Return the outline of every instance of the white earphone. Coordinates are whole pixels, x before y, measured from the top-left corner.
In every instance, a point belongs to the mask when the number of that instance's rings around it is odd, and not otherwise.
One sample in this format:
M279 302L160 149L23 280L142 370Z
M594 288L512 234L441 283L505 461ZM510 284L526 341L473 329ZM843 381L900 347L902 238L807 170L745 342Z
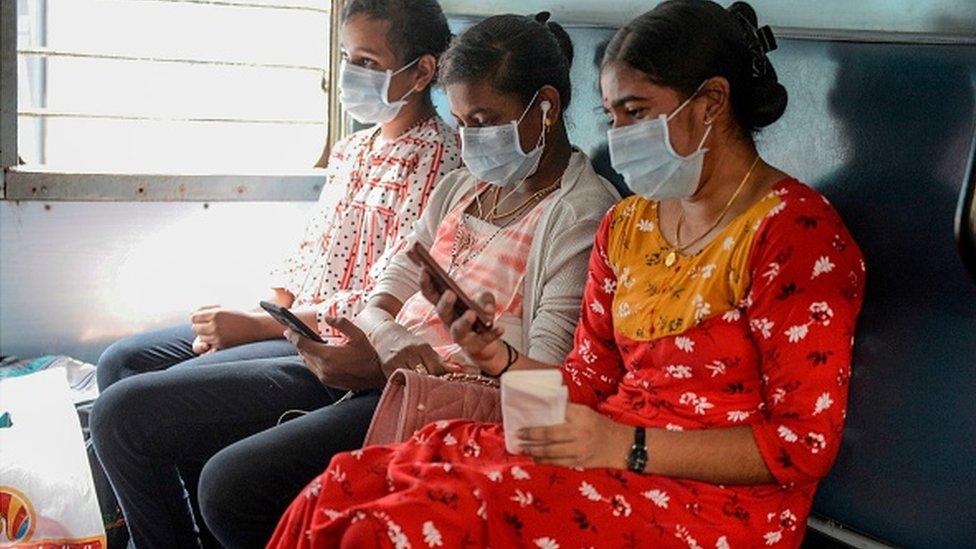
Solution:
M551 104L549 100L544 100L540 102L540 107L543 117L543 122L544 126L548 126L552 124L547 117L547 113L551 108Z

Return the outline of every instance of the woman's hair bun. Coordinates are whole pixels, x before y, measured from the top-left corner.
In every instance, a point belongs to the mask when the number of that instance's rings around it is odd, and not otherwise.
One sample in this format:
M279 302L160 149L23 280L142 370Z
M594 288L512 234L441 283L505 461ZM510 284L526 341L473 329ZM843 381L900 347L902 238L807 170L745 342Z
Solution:
M762 128L770 125L778 120L784 114L788 101L788 94L784 86L780 84L774 70L770 66L766 75L762 78L756 81L751 95L749 120L754 128Z
M567 65L571 65L574 57L574 50L570 36L560 24L550 20L551 16L551 12L547 11L540 11L534 16L534 20L547 28L557 41L561 52L566 60Z
M741 17L754 29L758 28L758 18L756 12L747 2L741 1L736 1L727 8L727 11L733 15Z

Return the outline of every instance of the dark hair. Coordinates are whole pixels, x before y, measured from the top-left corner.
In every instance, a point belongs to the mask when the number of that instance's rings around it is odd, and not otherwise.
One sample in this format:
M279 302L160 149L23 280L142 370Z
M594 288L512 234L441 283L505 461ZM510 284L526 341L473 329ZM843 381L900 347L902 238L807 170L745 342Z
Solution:
M517 93L525 104L545 85L552 85L559 93L564 112L571 99L570 69L573 57L573 47L570 37L559 23L549 21L550 12L541 12L533 17L509 14L489 17L471 27L457 37L445 54L440 71L440 80L444 85L464 81L487 81L496 89L505 93Z
M669 0L631 21L616 34L608 46L603 63L619 61L645 73L652 82L674 89L689 96L708 78L720 76L729 82L731 107L735 120L744 133L751 134L781 118L787 104L787 91L780 83L766 53L777 47L769 27L758 28L756 13L746 2L735 2L726 10L714 2L697 0Z
M407 63L424 55L431 55L438 59L450 44L451 34L446 18L437 0L347 0L342 13L342 21L345 22L355 15L364 14L372 18L388 21L390 25L386 37L391 47L402 63Z

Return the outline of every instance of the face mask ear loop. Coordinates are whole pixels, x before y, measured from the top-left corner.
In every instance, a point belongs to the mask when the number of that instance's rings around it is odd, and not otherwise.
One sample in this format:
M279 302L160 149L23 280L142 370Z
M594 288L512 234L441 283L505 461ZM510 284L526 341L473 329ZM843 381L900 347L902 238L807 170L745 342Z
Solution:
M386 70L386 78L384 83L383 98L383 102L388 106L392 104L388 99L390 85L392 81L392 77L400 73L409 68L418 62L420 58L419 57L395 71ZM392 103L403 101L415 91L412 87L409 91L397 100Z
M700 142L696 152L699 151L703 150L703 146L709 135L712 128L713 127L711 123L710 123L706 125L706 131L703 136Z
M683 102L674 110L667 116L666 120L669 121L695 98L700 91L703 86L704 86L705 82L703 81L695 91Z

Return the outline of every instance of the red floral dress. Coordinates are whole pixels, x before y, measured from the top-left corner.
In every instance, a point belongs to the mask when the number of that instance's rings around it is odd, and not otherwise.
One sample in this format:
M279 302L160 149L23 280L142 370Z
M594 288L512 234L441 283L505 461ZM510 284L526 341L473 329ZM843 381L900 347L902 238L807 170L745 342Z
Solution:
M280 522L268 547L683 547L798 547L818 480L829 470L841 442L855 322L863 295L864 266L861 254L837 214L820 194L794 180L785 180L728 225L699 253L667 260L673 249L657 228L657 204L634 196L609 211L596 237L574 349L562 369L573 401L592 407L622 423L677 431L750 425L763 459L777 482L764 485L726 486L615 469L575 469L536 464L526 457L506 454L501 425L454 421L428 425L403 444L371 447L334 457L327 470L296 498Z

